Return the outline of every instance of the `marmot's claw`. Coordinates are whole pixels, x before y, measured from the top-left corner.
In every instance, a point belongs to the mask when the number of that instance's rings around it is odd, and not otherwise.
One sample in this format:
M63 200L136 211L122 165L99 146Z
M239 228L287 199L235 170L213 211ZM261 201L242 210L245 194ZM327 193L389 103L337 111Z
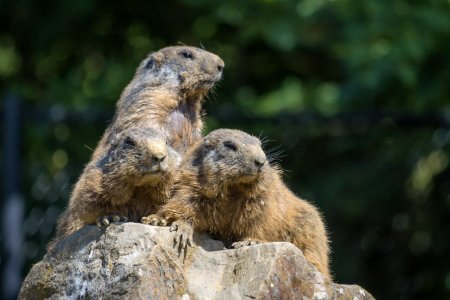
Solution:
M185 252L188 246L192 246L193 244L193 227L190 223L183 221L173 222L170 228L171 233L172 232L176 231L175 235L174 236L174 247L178 249L179 252Z
M256 245L261 243L260 241L252 239L248 239L234 243L230 246L235 249L241 248L247 246L251 246Z
M143 224L147 224L155 226L167 226L167 220L163 218L156 214L153 214L142 218L141 221Z
M108 215L100 217L96 221L96 223L98 227L105 227L112 223L117 222L127 222L128 220L128 218L123 216L115 215Z
M237 249L243 247L243 242L236 242L232 244L231 247L232 248Z
M178 226L177 222L176 222L172 223L172 224L169 230L171 232L176 231L178 230Z
M101 217L97 219L96 223L98 227L101 227L109 225L109 221L107 217Z
M154 224L157 220L157 215L153 214L145 217L143 217L141 219L141 223L145 224L154 225Z

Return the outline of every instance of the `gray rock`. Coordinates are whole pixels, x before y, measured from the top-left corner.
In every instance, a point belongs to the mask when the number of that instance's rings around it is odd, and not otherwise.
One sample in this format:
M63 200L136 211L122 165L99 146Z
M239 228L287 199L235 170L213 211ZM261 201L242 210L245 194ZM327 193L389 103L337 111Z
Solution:
M179 253L173 246L173 236L166 227L157 227L135 223L111 224L107 229L100 229L94 226L88 226L63 240L38 263L33 267L24 281L18 299L210 299L374 299L369 293L358 286L326 283L320 273L306 261L301 251L290 243L269 243L233 250L225 249L223 243L212 239L207 234L196 234L194 238L197 246L189 248L187 253Z

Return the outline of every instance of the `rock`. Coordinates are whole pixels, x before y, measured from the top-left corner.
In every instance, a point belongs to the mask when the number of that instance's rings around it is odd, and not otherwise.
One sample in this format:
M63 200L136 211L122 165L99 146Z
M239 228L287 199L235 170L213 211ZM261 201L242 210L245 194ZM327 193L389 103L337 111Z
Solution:
M112 224L105 229L100 229L95 226L87 226L58 243L53 250L46 254L43 260L34 265L24 281L19 295L20 299L151 299L374 299L369 293L358 286L326 283L320 273L306 261L301 251L291 244L282 242L263 244L234 250L226 249L222 242L214 240L205 234L196 234L194 238L197 246L189 248L187 253L179 253L173 246L173 236L166 227L157 227L135 223Z

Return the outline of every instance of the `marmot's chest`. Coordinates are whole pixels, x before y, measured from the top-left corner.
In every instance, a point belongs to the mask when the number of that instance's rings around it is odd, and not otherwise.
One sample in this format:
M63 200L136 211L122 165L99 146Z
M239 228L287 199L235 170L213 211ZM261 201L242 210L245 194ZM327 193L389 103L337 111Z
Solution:
M157 187L137 187L133 192L130 198L124 203L113 207L111 211L119 211L121 215L126 216L130 221L135 222L140 222L141 218L150 214L156 212L157 208L166 203L168 198L168 194L164 193L164 189L158 190L157 191Z
M181 132L185 130L192 130L194 126L195 120L191 115L183 113L184 112L177 110L175 110L169 114L167 120L166 128L168 128L172 131L177 132Z
M258 203L241 198L223 198L219 196L216 201L210 202L203 208L203 215L205 223L209 224L208 230L219 234L225 232L230 234L230 236L240 236L250 228L261 221L265 213L265 207L264 203Z
M202 123L200 117L191 112L188 112L179 110L175 110L168 115L166 125L163 127L166 128L168 137L170 138L170 143L173 148L179 152L183 152L190 146L194 143L201 138Z

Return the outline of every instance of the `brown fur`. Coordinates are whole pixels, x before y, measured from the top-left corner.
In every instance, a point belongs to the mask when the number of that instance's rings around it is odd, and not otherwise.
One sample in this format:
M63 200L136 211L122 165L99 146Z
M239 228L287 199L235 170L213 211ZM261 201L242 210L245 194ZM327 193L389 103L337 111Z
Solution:
M305 256L327 279L331 280L328 263L329 249L326 231L320 213L312 204L295 196L282 181L280 171L267 162L259 139L237 130L221 129L212 132L187 153L182 163L175 196L157 212L157 217L169 224L179 219L183 223L192 224L195 230L205 231L229 244L235 242L235 246L249 245L250 241L265 242L286 241L292 243L302 250ZM185 240L184 245L190 242Z
M58 220L57 224L56 237L49 247L53 246L55 242L89 224L95 224L102 217L111 215L137 222L144 216L154 211L169 199L173 181L173 177L181 159L177 152L170 148L163 133L158 130L149 128L135 128L127 130L116 136L107 149L106 154L98 159L93 161L87 166L73 190L68 207Z
M165 132L169 141L169 145L179 153L183 154L187 148L200 139L203 126L201 115L201 108L204 97L217 81L221 79L224 62L216 55L198 48L183 46L175 46L161 49L151 54L141 62L132 80L124 90L116 106L116 112L113 120L105 132L94 153L94 158L102 155L106 146L114 135L128 128L137 127L150 127L157 128Z

